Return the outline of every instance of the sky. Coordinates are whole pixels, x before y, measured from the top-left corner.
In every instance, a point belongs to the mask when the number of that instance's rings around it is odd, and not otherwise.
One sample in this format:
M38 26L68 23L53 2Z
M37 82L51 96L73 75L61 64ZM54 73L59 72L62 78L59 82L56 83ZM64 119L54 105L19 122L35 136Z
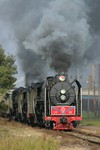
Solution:
M43 80L46 76L58 74L63 72L70 75L74 78L78 72L83 75L82 81L87 81L87 74L90 74L92 71L92 64L98 64L100 59L100 49L99 51L100 43L99 41L100 37L100 10L99 8L100 4L100 0L69 0L36 0L28 0L30 1L24 0L0 0L0 43L5 50L7 54L13 54L16 58L16 63L18 67L18 72L17 76L18 80L16 83L17 86L24 86L24 78L26 77L29 85L31 82L35 82Z

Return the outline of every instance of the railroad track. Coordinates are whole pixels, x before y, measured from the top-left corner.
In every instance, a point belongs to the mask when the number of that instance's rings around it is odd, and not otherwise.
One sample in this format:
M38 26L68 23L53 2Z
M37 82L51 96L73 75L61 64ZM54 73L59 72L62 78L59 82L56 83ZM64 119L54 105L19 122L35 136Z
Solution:
M67 134L78 138L92 143L100 145L100 136L98 135L96 135L89 133L84 132L80 130L74 130L71 132L67 132Z

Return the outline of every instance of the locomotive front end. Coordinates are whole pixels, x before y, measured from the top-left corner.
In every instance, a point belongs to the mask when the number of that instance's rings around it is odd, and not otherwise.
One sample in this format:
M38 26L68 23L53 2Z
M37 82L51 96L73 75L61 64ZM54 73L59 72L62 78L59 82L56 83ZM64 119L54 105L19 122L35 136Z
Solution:
M48 127L55 129L62 130L69 130L73 128L74 127L76 127L79 121L82 120L82 116L81 109L82 109L81 104L82 106L81 97L81 87L80 83L76 80L70 83L68 80L68 76L66 75L58 75L54 77L48 77L47 79L45 91L45 126Z

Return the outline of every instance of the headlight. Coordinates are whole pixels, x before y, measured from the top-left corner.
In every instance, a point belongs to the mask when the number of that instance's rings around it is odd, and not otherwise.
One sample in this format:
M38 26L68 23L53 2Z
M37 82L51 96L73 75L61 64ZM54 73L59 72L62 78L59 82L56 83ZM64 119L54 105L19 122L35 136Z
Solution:
M66 92L65 88L64 90L63 88L61 91L61 94L65 94Z
M66 100L66 96L65 95L61 95L60 98L62 101Z
M65 81L65 76L61 75L63 76L59 76L59 80L61 81Z

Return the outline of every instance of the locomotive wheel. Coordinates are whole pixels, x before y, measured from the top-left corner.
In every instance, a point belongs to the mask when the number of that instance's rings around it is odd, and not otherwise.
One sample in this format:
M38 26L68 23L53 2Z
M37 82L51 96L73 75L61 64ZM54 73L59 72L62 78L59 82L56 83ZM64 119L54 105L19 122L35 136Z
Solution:
M72 122L74 128L78 127L77 126L77 122L75 121Z
M34 127L35 126L34 121L34 117L32 117L34 116L30 117L29 121L31 126Z
M53 122L51 121L46 121L45 124L45 128L48 129L53 129Z

